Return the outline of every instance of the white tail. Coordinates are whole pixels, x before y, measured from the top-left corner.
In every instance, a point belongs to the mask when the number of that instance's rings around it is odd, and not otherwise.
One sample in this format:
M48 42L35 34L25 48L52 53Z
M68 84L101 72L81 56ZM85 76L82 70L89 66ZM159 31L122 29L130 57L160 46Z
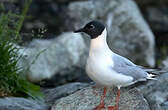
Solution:
M147 79L156 80L157 80L157 78L153 78L153 77L157 76L153 74L147 74Z

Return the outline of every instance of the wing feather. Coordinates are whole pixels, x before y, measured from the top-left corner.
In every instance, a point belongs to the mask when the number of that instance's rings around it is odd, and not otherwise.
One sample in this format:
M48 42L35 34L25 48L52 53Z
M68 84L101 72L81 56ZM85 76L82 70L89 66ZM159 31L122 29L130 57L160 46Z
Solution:
M126 58L123 57L119 55L116 54L112 56L112 59L114 63L114 66L112 68L113 70L120 74L123 74L124 75L133 77L135 81L138 80L140 80L147 79L148 75L149 74L135 64Z
M134 77L132 78L136 81L137 80L141 80L149 78L148 77L148 73L143 70L140 68L133 66L127 66L123 67L113 67L112 69L118 73L124 75Z

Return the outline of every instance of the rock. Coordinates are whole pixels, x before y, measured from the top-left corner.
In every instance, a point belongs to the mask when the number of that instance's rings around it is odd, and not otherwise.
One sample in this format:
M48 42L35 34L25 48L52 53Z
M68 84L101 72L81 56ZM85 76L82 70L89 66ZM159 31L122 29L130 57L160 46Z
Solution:
M52 106L51 110L92 110L94 107L100 103L100 95L101 95L103 90L101 90L97 88L95 92L96 92L98 93L97 97L93 92L93 91L92 87L88 87L83 89L79 91L78 91L71 95L60 99L56 101L54 105ZM119 110L149 110L149 108L148 104L141 94L135 88L133 89L129 89L131 90L125 89L121 89L121 97L119 106ZM110 105L114 105L115 103L115 97L114 99L116 93L116 89L111 89L110 92L107 93L107 96L105 100L105 104L106 106Z
M66 84L62 86L59 86L55 88L53 88L49 89L51 88L47 89L45 88L42 90L45 95L45 102L50 105L51 105L56 101L54 100L58 100L58 99L69 95L89 85L87 83L83 83L75 82L77 83L72 83Z
M166 101L163 105L162 109L163 107L163 110L167 110L168 108L168 101Z
M49 109L45 104L33 101L34 100L30 100L23 98L8 97L4 98L0 98L0 110L49 110Z
M143 93L144 96L148 102L150 106L151 110L167 110L168 108L167 103L168 91L167 93L168 89L167 87L168 83L168 73L164 73L157 77L158 80L152 80L148 82L144 83L144 85L140 85L138 88L138 90L142 93Z
M130 59L138 64L151 66L152 68L155 64L154 53L154 38L153 34L143 18L137 6L134 1L130 0L95 0L91 1L83 1L73 2L69 4L67 13L70 19L67 19L66 26L67 27L71 26L75 29L77 29L81 27L88 22L96 19L100 20L104 23L105 23L108 29L108 42L111 49L115 52Z
M157 65L155 66L158 66L160 62L161 59L162 61L165 57L165 53L166 55L168 54L164 52L167 51L166 46L167 48L168 40L167 34L168 32L168 13L167 15L168 9L168 0L137 0L136 1L138 4L139 5L144 17L150 26L152 30L156 37L155 38L155 47L156 47L155 51L155 55L157 60Z
M86 47L82 38L81 35L68 32L62 34L57 38L49 40L33 40L27 48L23 49L24 50L27 57L23 57L22 59L22 63L26 69L29 64L30 66L28 73L27 71L27 76L30 81L34 82L38 82L44 79L48 79L55 75L55 78L58 74L58 78L60 76L65 77L63 76L69 75L71 76L69 80L71 80L74 78L75 78L80 75L80 72L77 72L76 68L80 68L80 66L82 66L80 62L81 58L85 51ZM57 82L59 82L59 80L54 80Z
M166 57L165 60L164 59L160 65L160 68L163 68L164 70L168 70L168 57Z
M156 32L167 32L168 30L166 27L168 26L168 22L167 19L168 21L168 16L166 12L168 11L168 8L163 7L161 8L160 6L160 8L149 6L146 8L146 14L147 12L146 17L152 29Z

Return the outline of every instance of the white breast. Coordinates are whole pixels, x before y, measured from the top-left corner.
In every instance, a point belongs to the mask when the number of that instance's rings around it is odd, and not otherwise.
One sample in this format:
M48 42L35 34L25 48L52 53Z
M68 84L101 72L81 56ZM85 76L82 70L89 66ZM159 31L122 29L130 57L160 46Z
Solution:
M106 42L106 30L104 30L102 34L103 35L101 35L95 39L92 39L91 42L89 55L86 66L86 71L89 77L95 82L101 85L106 86L122 86L127 85L132 82L133 78L128 76L123 75L115 72L112 68L114 65L114 63L112 59L112 55L114 54L109 48Z
M128 85L132 82L133 78L128 76L123 75L115 72L111 67L113 64L112 60L108 57L96 56L98 57L89 57L87 61L86 70L86 71L88 75L92 80L100 85L107 86L123 86Z

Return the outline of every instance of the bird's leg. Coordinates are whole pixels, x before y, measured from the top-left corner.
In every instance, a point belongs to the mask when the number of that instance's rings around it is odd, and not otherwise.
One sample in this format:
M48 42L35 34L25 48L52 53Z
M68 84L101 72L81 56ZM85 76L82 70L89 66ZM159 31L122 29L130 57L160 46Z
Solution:
M101 100L99 105L94 108L93 110L100 110L105 108L104 101L106 95L107 89L108 88L104 87L103 95L101 96Z
M116 102L115 106L108 106L108 110L118 110L119 109L119 105L120 95L120 87L118 87L117 95L116 98Z
M118 88L116 101L116 105L115 105L117 110L118 110L119 106L120 94L120 88Z

